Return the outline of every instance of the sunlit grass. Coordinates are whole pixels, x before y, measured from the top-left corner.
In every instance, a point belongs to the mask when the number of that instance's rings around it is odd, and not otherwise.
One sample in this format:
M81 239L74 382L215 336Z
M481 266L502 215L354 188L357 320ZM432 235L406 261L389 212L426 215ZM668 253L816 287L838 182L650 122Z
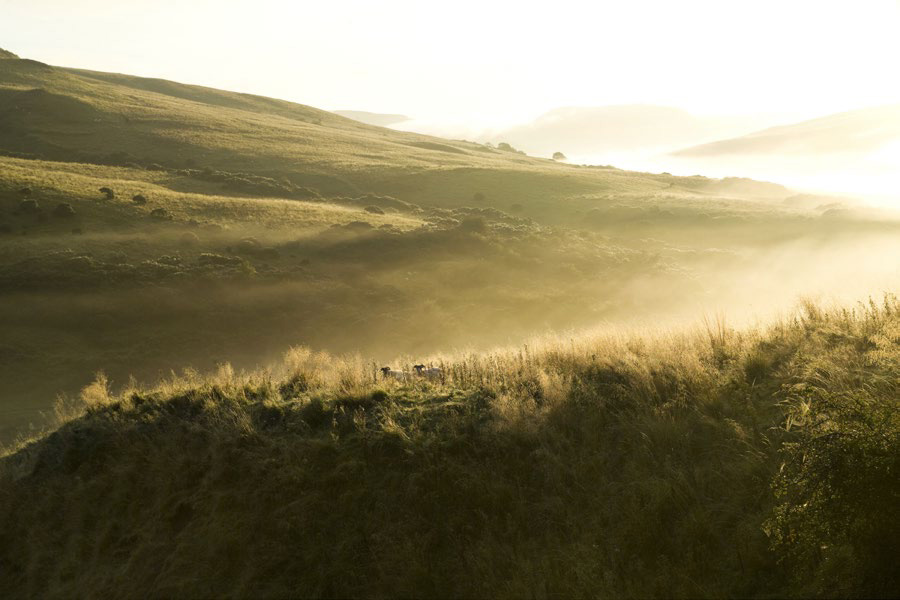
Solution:
M60 400L58 431L4 458L0 504L8 518L0 556L12 570L0 590L32 594L104 593L138 595L150 588L160 594L467 596L586 595L692 597L812 595L888 596L897 578L886 566L897 549L888 468L896 467L899 425L896 409L899 305L890 297L849 309L827 309L808 303L802 310L762 329L732 329L721 322L678 333L549 340L505 352L448 356L431 361L444 371L441 380L384 380L370 360L293 348L272 368L241 373L226 365L207 374L190 371L149 388L132 382L116 393L102 375L76 398ZM801 456L844 460L820 445L822 430L852 451L855 478L842 482L806 465ZM167 556L163 571L128 557ZM47 510L58 493L67 496L66 512ZM835 528L850 510L853 530ZM832 495L820 496L817 485L828 485Z

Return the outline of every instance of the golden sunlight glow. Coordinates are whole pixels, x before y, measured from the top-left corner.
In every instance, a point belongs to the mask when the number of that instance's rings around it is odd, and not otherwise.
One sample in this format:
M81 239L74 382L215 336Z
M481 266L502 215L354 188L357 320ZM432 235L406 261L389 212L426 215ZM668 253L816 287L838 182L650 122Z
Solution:
M900 55L900 7L893 0L870 0L852 3L769 0L735 3L712 0L607 2L587 1L539 2L459 0L441 8L417 0L305 2L284 0L230 1L135 0L130 2L47 0L3 0L0 34L4 46L22 55L53 64L152 76L274 96L324 108L351 108L404 114L433 121L496 126L529 119L559 106L596 106L637 102L676 106L700 113L776 112L796 119L872 105L900 102L900 79L892 76L894 59Z

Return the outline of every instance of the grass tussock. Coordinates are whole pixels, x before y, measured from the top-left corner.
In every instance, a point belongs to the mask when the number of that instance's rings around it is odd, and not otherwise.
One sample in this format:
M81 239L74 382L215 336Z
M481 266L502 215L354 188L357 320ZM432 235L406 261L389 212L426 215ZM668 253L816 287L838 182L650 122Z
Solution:
M898 554L898 362L900 358L900 303L891 298L848 310L825 310L812 305L764 331L732 331L722 321L692 334L558 342L502 353L444 358L442 380L383 381L375 366L356 356L339 358L301 348L290 350L276 370L239 374L226 365L208 376L191 371L147 390L132 384L115 394L103 376L60 407L58 430L7 455L0 464L0 593L6 597L289 597L652 597L893 596L900 585L892 565Z

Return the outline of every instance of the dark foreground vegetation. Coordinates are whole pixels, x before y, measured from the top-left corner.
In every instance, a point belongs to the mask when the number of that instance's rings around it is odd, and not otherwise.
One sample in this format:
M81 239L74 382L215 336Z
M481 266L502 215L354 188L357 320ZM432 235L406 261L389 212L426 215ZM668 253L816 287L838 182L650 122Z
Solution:
M900 303L889 298L848 310L825 311L809 303L794 316L764 330L732 331L720 323L694 334L567 341L505 353L445 359L442 381L385 382L375 377L376 365L293 349L277 371L237 374L226 367L208 378L189 373L151 390L135 387L113 395L103 377L58 407L59 429L4 456L0 469L0 596L18 597L896 597L900 584L896 562L900 552L900 415Z

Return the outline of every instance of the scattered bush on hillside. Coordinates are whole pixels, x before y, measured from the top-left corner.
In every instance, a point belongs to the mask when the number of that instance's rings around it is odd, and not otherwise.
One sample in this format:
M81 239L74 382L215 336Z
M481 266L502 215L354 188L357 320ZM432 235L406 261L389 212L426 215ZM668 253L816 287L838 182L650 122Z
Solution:
M76 213L74 209L71 204L67 203L60 203L54 208L53 214L55 217L68 218L74 216Z
M180 237L180 242L184 245L192 246L198 244L200 240L199 236L193 232L183 232Z
M179 171L180 174L204 181L220 183L222 188L227 191L251 194L256 194L295 199L316 199L320 197L318 192L308 187L299 186L284 178L280 181L267 177L246 173L219 171L210 168L198 169L186 169Z
M235 257L229 257L214 253L201 253L198 258L198 263L202 266L236 266L241 264L244 262L241 258Z
M104 194L107 200L111 200L115 198L115 193L111 188L107 187L102 187L99 189L100 193Z
M260 241L253 237L248 237L240 240L235 247L235 251L239 253L244 253L251 254L257 252L261 247Z
M374 227L371 223L364 221L353 221L346 223L343 227L350 230L364 231L368 231L373 229Z
M394 209L405 212L414 212L418 213L422 210L420 206L390 196L385 196L371 193L355 198L349 198L339 197L334 200L340 203L363 207L373 206L382 210L389 209Z
M148 203L147 199L144 195L140 194L137 194L132 197L132 202L135 204L140 205L144 205Z
M157 208L152 210L149 214L150 217L154 219L163 220L171 219L172 218L167 209L163 208Z
M560 152L554 152L552 156L552 159L556 161L566 161L567 159L566 155L564 153Z
M471 216L463 219L458 226L459 231L474 233L482 233L488 230L488 225L483 217L475 216Z
M505 152L515 153L524 155L525 152L516 149L508 143L504 142L501 142L496 145L497 150Z
M41 209L37 201L33 199L26 199L21 201L18 206L18 212L25 214L32 214L39 213Z

